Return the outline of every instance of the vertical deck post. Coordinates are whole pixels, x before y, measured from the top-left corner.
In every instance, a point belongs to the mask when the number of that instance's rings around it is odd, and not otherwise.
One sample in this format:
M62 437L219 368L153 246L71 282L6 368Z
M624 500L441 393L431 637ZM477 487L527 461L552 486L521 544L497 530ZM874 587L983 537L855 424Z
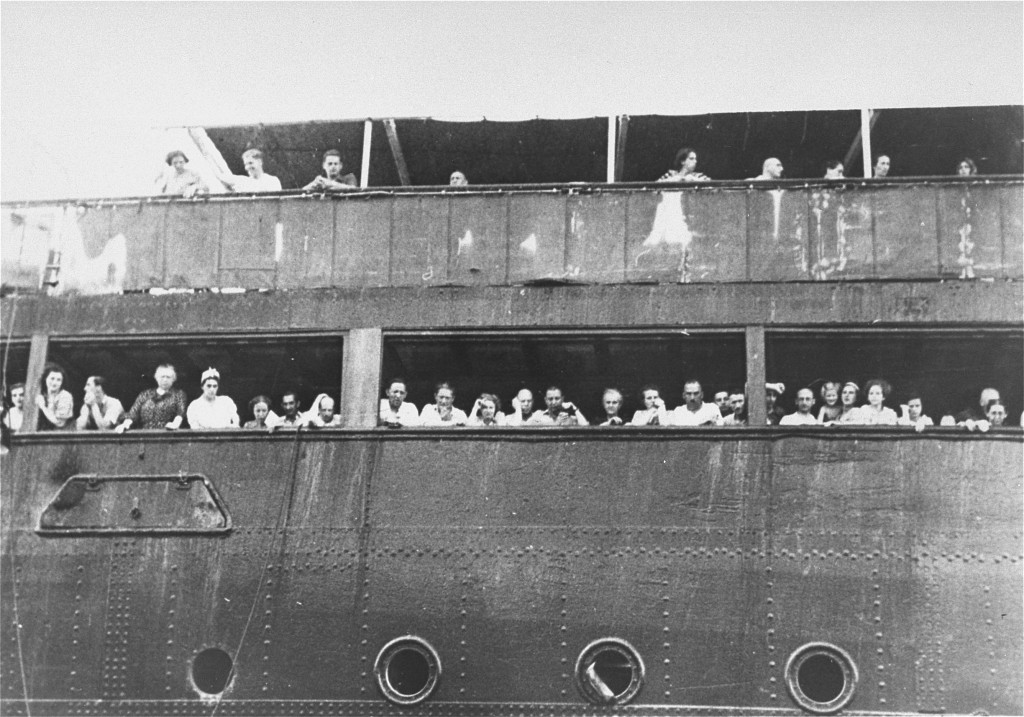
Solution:
M608 119L607 146L606 183L615 183L616 138L616 117L609 114Z
M41 333L34 333L31 338L30 349L25 381L24 419L20 433L32 433L36 431L39 410L36 404L36 396L40 394L44 368L47 362L49 335ZM66 385L63 390L71 390Z
M360 187L364 188L368 187L368 177L370 165L370 156L372 133L372 119L366 119L364 123L364 130L360 182Z
M340 406L345 426L352 428L374 428L377 424L379 405L383 348L382 348L382 328L351 329L345 341L341 383L342 388Z
M766 364L765 359L765 333L763 325L754 325L745 327L746 363L746 401L749 426L765 426L767 419L765 400Z
M868 178L872 177L871 118L872 120L872 110L868 109L861 109L861 138L863 165L864 177Z

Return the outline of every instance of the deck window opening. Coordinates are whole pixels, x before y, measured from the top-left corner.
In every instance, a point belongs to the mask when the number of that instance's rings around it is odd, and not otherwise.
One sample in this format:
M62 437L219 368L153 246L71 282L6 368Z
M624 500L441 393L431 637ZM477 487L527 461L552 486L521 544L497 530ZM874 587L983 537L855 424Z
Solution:
M392 378L402 377L408 395L403 399L421 411L426 404L434 403L435 384L446 381L454 390L454 406L469 413L477 397L484 393L496 395L501 403L499 410L508 415L513 412L512 399L524 388L533 393L533 410L543 410L546 389L557 385L566 400L576 406L593 426L604 420L603 393L609 386L623 393L620 415L628 421L643 406L642 387L656 384L669 409L682 403L683 382L692 376L702 383L705 401L711 401L716 392L742 392L745 380L745 336L738 332L677 332L648 335L452 336L385 336L379 400L385 397Z

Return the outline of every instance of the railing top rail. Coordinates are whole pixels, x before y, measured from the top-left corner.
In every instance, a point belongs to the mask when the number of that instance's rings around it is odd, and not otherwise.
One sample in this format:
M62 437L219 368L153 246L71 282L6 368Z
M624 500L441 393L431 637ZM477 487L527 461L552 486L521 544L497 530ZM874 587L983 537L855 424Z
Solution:
M215 202L239 202L273 198L290 199L318 199L347 200L399 195L484 195L520 193L541 193L592 194L644 190L681 191L705 189L728 190L757 190L798 189L823 187L840 188L871 188L913 186L1024 184L1024 175L1006 175L901 177L897 178L846 178L837 180L818 178L767 180L713 180L681 183L650 181L609 183L589 182L471 185L463 187L443 185L383 186L336 193L311 193L299 189L276 192L211 194L189 199L165 195L17 200L0 200L0 206L13 208L37 206L67 205L168 204Z

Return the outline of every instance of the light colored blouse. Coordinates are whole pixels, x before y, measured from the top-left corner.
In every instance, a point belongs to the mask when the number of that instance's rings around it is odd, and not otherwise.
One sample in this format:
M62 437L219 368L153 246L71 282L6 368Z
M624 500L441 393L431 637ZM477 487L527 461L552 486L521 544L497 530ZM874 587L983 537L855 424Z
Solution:
M238 427L239 423L237 408L233 400L226 396L216 396L214 400L210 401L203 397L198 398L190 403L187 410L187 417L189 425L193 430L220 429Z

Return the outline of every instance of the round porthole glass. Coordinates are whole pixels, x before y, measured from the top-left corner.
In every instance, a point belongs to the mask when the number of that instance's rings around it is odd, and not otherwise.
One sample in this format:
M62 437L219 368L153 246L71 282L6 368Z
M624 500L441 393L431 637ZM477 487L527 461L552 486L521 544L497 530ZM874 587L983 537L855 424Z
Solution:
M827 643L810 643L795 650L787 662L785 670L786 685L791 696L800 707L815 714L831 714L845 707L852 699L858 678L857 668L849 654L840 648Z
M438 655L431 645L424 640L414 636L405 636L388 642L380 651L375 662L374 671L378 686L383 696L392 703L402 705L411 705L419 703L427 699L437 687L441 676L441 663Z
M209 648L201 651L194 657L191 667L192 682L199 691L208 695L219 695L226 689L233 673L233 661L230 655L222 649L216 648Z
M581 653L577 661L575 670L576 682L581 693L590 703L598 705L619 705L626 704L636 697L643 685L645 673L644 663L635 649L626 641L615 638L604 638L590 643Z

